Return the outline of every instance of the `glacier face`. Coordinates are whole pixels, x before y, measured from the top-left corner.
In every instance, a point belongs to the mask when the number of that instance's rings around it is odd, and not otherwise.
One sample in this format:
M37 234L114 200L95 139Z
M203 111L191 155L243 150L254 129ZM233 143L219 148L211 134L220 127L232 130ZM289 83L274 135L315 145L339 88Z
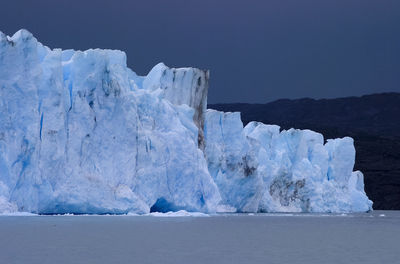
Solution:
M204 132L203 130L207 105L207 97L209 77L209 71L192 68L171 69L162 63L160 63L154 67L144 79L142 85L145 90L154 91L156 90L160 92L161 98L165 99L176 105L186 104L195 110L193 120L198 128L198 142L200 149L204 149Z
M181 210L205 212L229 211L254 212L306 211L311 212L341 212L370 210L372 204L365 195L362 172L352 172L355 154L352 138L330 140L324 144L322 135L308 130L292 130L279 132L279 127L252 122L243 128L239 113L224 113L206 109L209 72L191 68L171 69L163 64L156 65L147 76L138 76L126 66L126 54L120 51L99 49L83 51L51 49L41 44L27 30L20 30L11 37L0 34L0 212L26 211L37 213L148 213L152 211L176 211Z
M51 50L40 44L28 31L20 31L10 38L2 35L0 41L0 113L0 172L1 196L8 202L17 206L18 210L41 213L124 213L129 212L148 213L153 205L160 204L165 208L172 210L184 209L194 211L214 212L220 199L218 190L208 172L203 153L198 147L198 130L193 121L194 110L186 105L176 106L161 98L165 96L157 90L145 90L137 85L141 79L126 67L126 57L123 52L106 50L71 51Z
M239 113L225 113L213 110L207 110L205 127L206 147L205 152L210 173L219 188L223 203L227 203L242 212L349 212L370 210L372 205L365 194L362 173L358 171L352 172L355 159L355 151L352 139L348 137L341 139L328 140L326 144L321 134L308 130L299 130L293 129L280 131L280 127L275 125L267 125L257 122L252 122L243 128Z

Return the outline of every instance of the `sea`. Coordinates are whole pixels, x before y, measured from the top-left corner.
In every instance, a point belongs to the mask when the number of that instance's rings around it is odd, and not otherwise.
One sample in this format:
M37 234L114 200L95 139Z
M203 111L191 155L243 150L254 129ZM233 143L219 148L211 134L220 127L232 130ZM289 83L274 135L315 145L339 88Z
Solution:
M317 264L334 263L372 263L376 264L385 263L395 264L400 262L400 211L374 211L369 213L349 214L223 214L209 215L185 213L155 213L143 216L133 215L116 216L112 215L59 215L53 216L31 215L12 215L0 216L0 264L27 263L71 264L105 263L109 264L124 263L188 263L313 263Z

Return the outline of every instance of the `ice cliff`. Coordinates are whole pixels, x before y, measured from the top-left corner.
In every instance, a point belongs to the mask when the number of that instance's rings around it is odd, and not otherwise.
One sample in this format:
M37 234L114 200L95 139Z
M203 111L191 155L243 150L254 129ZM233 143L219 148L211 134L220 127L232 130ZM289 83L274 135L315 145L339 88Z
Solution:
M368 211L373 203L365 196L362 172L353 172L355 150L351 138L329 140L325 145L322 135L306 130L280 131L278 126L250 123L244 129L238 113L224 113L206 109L209 72L191 68L171 69L163 64L156 65L147 76L138 76L126 66L126 54L120 51L99 49L83 51L52 49L42 45L27 30L20 30L10 38L0 32L0 212L24 211L43 214L66 213L141 213L185 210L211 213L220 211L261 212L301 211L308 212L335 212Z
M248 212L338 212L369 211L373 203L365 196L362 173L358 171L352 172L355 160L355 150L352 138L328 140L326 144L321 134L308 130L297 130L293 129L280 131L280 126L252 122L243 128L239 113L225 113L213 110L207 110L205 127L206 145L205 150L209 171L219 189L223 202L232 206L239 211Z

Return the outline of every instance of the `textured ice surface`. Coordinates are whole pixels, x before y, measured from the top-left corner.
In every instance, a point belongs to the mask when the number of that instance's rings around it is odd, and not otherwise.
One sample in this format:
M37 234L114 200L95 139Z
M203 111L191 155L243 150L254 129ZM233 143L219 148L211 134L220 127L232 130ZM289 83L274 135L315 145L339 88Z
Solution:
M322 135L310 131L290 130L279 133L279 127L251 123L243 129L239 114L206 111L209 72L191 68L171 69L163 64L156 65L146 77L138 76L127 67L125 52L99 49L83 51L51 49L41 44L25 29L10 37L0 34L0 212L11 213L18 211L37 213L143 213L177 211L181 210L204 212L229 211L366 211L372 207L363 190L363 178L361 172L352 172L355 153L352 138L332 140L324 145Z
M163 210L215 211L220 199L218 190L208 172L203 153L198 147L198 130L193 120L194 110L186 105L175 106L163 98L163 93L153 87L150 91L139 86L139 77L126 67L125 52L106 50L71 51L51 50L39 43L29 32L22 30L10 38L2 34L0 38L0 192L0 207L11 211L15 205L20 211L44 213L122 213L131 212L148 213L153 205L163 206Z
M199 146L202 150L204 147L204 135L203 131L205 114L207 106L207 97L209 76L209 72L194 68L183 68L177 69L173 68L171 69L162 63L157 64L143 80L143 88L153 92L155 90L161 93L161 98L166 99L175 105L180 105L185 104L191 107L195 110L193 119L199 130Z
M224 203L232 206L242 212L340 212L367 211L371 209L372 203L367 197L364 191L363 176L361 172L353 172L355 151L352 138L347 137L342 139L328 140L326 144L321 134L308 130L298 130L292 129L280 132L280 126L251 122L244 129L238 113L225 113L213 110L207 110L205 128L206 145L205 152L207 159L209 171L218 187Z

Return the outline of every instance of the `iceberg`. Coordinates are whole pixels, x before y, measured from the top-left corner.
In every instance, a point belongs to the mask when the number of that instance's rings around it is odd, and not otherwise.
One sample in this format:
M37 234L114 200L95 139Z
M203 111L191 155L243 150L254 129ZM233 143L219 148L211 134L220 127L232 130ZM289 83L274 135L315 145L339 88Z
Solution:
M26 212L40 214L142 214L186 211L203 213L230 212L356 212L372 210L372 203L365 194L362 172L353 172L355 149L351 138L329 140L325 143L322 135L308 130L296 130L280 131L280 127L253 122L244 127L240 119L240 113L224 113L207 109L207 99L209 72L193 68L170 68L160 62L145 76L139 76L127 67L126 55L123 51L94 49L83 51L51 49L43 45L27 30L20 30L11 37L0 32L0 213Z

